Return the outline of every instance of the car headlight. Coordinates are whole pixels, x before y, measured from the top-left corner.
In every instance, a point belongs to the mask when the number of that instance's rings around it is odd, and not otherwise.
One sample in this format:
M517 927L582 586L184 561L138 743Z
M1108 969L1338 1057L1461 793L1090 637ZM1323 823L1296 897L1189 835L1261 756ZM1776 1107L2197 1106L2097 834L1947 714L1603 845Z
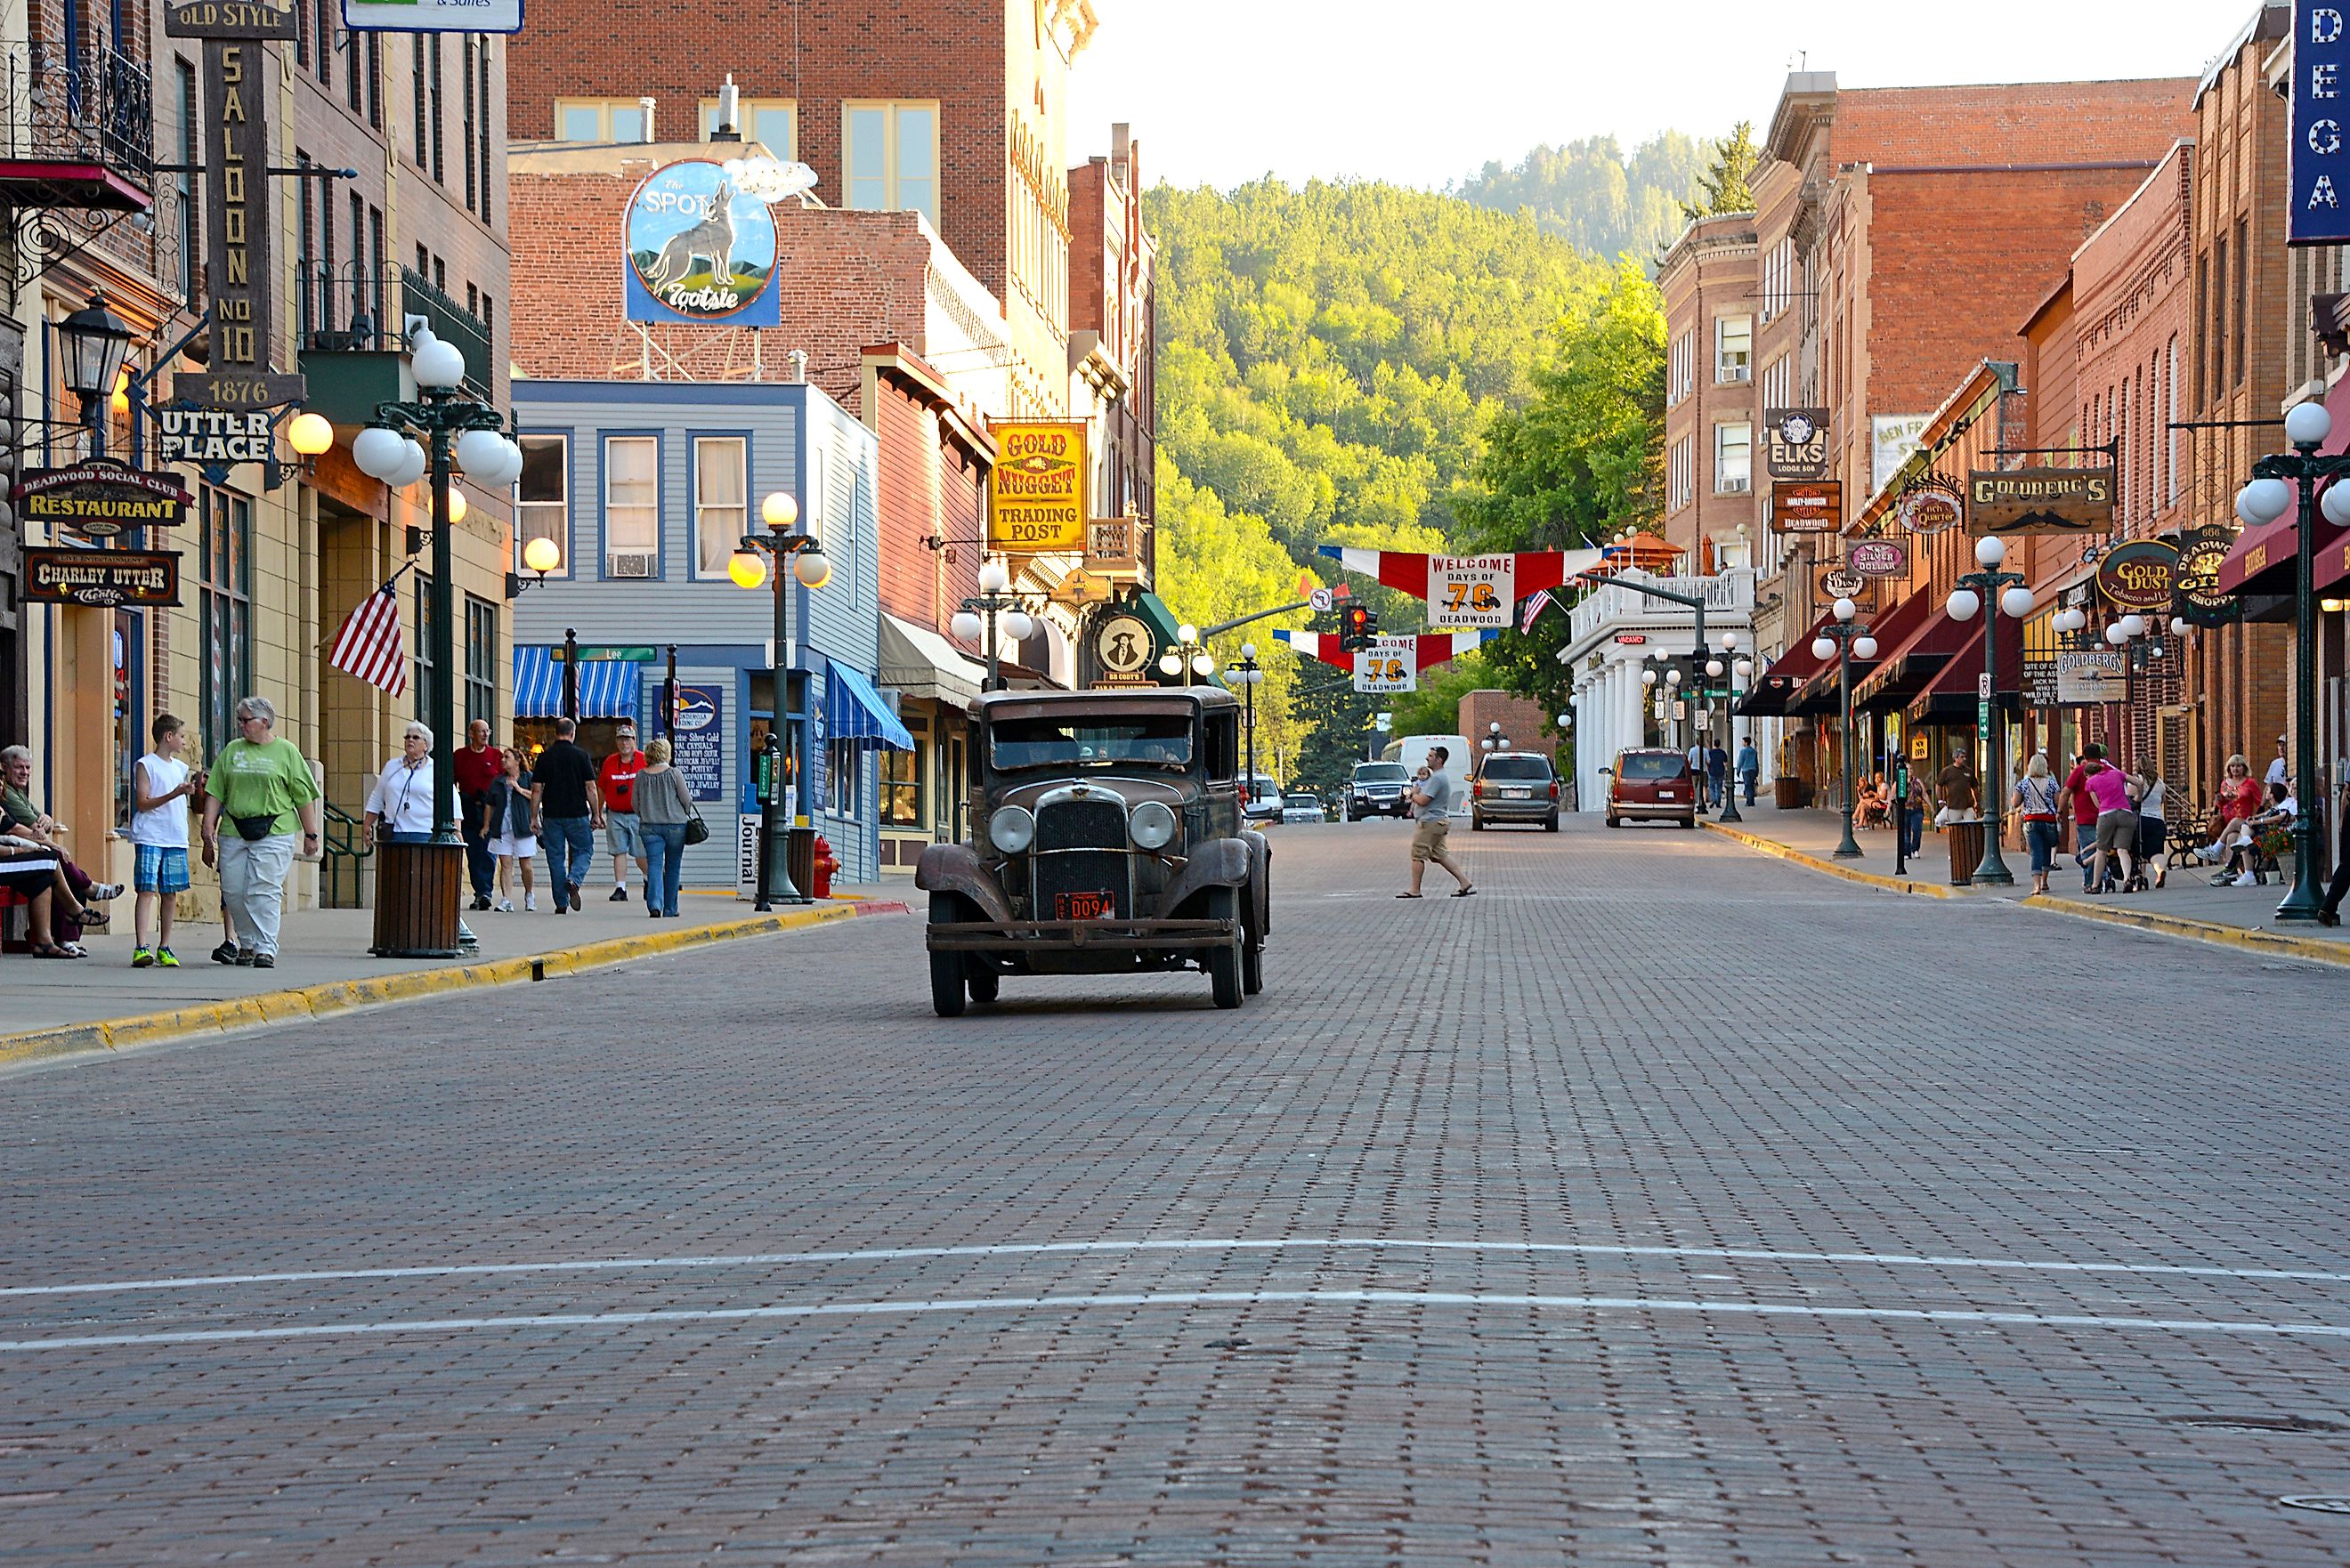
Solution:
M1014 806L1003 806L992 813L989 819L988 832L991 842L1004 854L1018 854L1028 848L1035 840L1035 822L1032 814L1024 808Z
M1176 815L1169 806L1159 801L1147 801L1134 808L1129 820L1130 832L1134 842L1146 850L1159 850L1173 840L1179 826Z

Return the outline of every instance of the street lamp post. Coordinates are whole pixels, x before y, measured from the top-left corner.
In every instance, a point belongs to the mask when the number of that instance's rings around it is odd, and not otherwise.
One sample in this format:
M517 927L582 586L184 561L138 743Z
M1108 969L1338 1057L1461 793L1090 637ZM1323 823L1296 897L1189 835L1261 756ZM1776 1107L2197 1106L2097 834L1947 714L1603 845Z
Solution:
M1752 659L1737 653L1742 639L1739 632L1731 628L1720 634L1721 659L1709 662L1709 676L1727 674L1721 739L1730 738L1731 716L1734 714L1738 680L1748 680L1751 690ZM1739 785L1733 752L1731 768L1725 770L1725 795L1718 820L1724 823L1743 822L1737 800Z
M1253 693L1256 685L1262 682L1263 671L1257 659L1257 646L1253 642L1243 642L1241 659L1228 667L1227 678L1243 688L1245 707L1244 723L1245 763L1250 790L1253 790L1257 774L1254 765L1254 721Z
M1865 662L1874 660L1879 649L1868 628L1856 624L1856 604L1850 597L1840 597L1833 604L1832 621L1812 643L1813 658L1824 661L1832 657L1837 659L1841 691L1842 719L1841 772L1842 777L1842 839L1833 853L1835 859L1862 858L1864 852L1854 836L1853 711L1851 661L1856 656Z
M93 292L84 306L64 317L56 327L64 385L78 398L80 416L90 431L91 457L106 456L109 403L120 380L136 333L109 309L102 292Z
M1163 653L1159 661L1159 671L1170 678L1180 675L1186 689L1195 684L1195 678L1212 677L1217 668L1213 655L1201 643L1196 627L1187 623L1179 626L1176 644Z
M2314 523L2320 505L2318 488L2322 482L2350 472L2350 454L2319 455L2318 449L2330 437L2332 419L2322 402L2303 401L2287 411L2284 430L2295 451L2261 458L2253 464L2254 478L2238 493L2237 513L2249 524L2271 524L2297 505L2294 670L2295 793L2301 804L2292 824L2294 862L2293 886L2275 913L2280 923L2314 923L2320 917L2324 877L2316 863L2315 819L2322 805L2317 796L2316 708L2317 672ZM2326 519L2340 527L2350 524L2350 485L2336 483L2326 488L2322 504Z
M970 644L984 640L988 668L987 690L1003 691L999 628L1017 645L1035 634L1035 618L1025 609L1025 600L1010 591L1010 572L1001 562L990 561L982 566L978 577L979 596L964 600L950 625L955 638Z
M2001 845L2005 804L1997 685L1998 619L2002 613L2020 621L2030 614L2033 597L2022 574L2001 571L2007 547L1996 535L1978 540L1975 553L1981 570L1960 576L1945 607L1953 620L1967 621L1980 612L1986 616L1984 692L1981 707L1981 742L1984 748L1984 764L1979 771L1983 791L1984 849L1970 880L1972 885L2012 886L2015 878L2002 858Z
M745 534L729 562L728 576L738 587L754 591L769 580L768 556L774 559L774 653L771 668L772 715L768 735L769 788L762 810L754 909L768 912L775 902L806 903L813 900L792 882L785 845L792 822L783 817L785 779L796 780L795 732L789 711L788 673L792 663L789 630L789 601L793 582L810 590L820 589L829 579L829 565L817 541L809 534L791 532L800 516L795 497L779 490L764 498L760 514L769 531L765 535Z

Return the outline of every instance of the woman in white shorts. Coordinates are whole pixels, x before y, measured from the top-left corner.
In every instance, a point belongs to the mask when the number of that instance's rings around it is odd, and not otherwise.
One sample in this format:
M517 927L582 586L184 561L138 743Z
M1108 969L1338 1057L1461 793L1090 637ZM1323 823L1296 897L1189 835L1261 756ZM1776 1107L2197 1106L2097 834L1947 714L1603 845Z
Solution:
M538 845L532 832L532 788L534 781L525 763L525 752L518 742L504 749L504 776L494 783L484 798L484 836L497 863L498 901L494 907L499 912L513 912L512 882L517 866L524 893L524 909L536 912L535 864Z

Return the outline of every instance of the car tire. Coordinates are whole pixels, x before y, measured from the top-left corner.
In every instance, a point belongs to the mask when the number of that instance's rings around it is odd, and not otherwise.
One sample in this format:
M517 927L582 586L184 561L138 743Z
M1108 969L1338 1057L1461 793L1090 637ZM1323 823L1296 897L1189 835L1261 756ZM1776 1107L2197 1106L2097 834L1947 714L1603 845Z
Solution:
M1686 830L1693 830L1696 825L1696 820L1693 815L1679 819L1678 826Z
M1207 901L1207 919L1232 922L1235 932L1233 940L1208 950L1205 964L1211 981L1214 1005L1222 1011L1240 1008L1243 996L1243 957L1245 943L1240 931L1238 892L1231 888L1211 888Z
M1482 815L1472 814L1471 822L1472 831L1484 831L1485 823Z
M1616 815L1610 813L1606 815L1605 824L1607 827L1612 829L1618 828L1622 826L1621 821Z
M929 955L934 1012L941 1018L957 1018L964 1013L966 1002L966 958L962 952L932 950ZM933 892L930 898L929 921L933 925L960 923L964 918L964 900L953 893Z
M982 966L976 959L968 961L966 984L970 998L973 1002L994 1003L999 998L1001 975L996 970Z
M1263 988L1263 947L1261 942L1244 942L1242 950L1242 989L1243 995L1253 996L1261 993Z
M1555 833L1560 831L1560 819L1558 815L1554 813L1545 819L1544 826L1545 832Z

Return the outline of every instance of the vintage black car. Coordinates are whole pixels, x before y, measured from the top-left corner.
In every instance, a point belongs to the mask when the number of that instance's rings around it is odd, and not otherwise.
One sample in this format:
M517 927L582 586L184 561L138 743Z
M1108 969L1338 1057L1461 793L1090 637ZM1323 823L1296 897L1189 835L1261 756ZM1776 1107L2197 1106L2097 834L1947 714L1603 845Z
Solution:
M972 722L973 843L931 846L918 864L916 885L930 894L928 940L934 1009L943 1018L962 1014L968 999L994 1002L1002 975L1111 974L1199 968L1210 977L1215 1005L1232 1009L1262 989L1262 952L1269 925L1269 842L1242 822L1239 705L1227 691L1211 688L1066 692L998 692L981 697Z

